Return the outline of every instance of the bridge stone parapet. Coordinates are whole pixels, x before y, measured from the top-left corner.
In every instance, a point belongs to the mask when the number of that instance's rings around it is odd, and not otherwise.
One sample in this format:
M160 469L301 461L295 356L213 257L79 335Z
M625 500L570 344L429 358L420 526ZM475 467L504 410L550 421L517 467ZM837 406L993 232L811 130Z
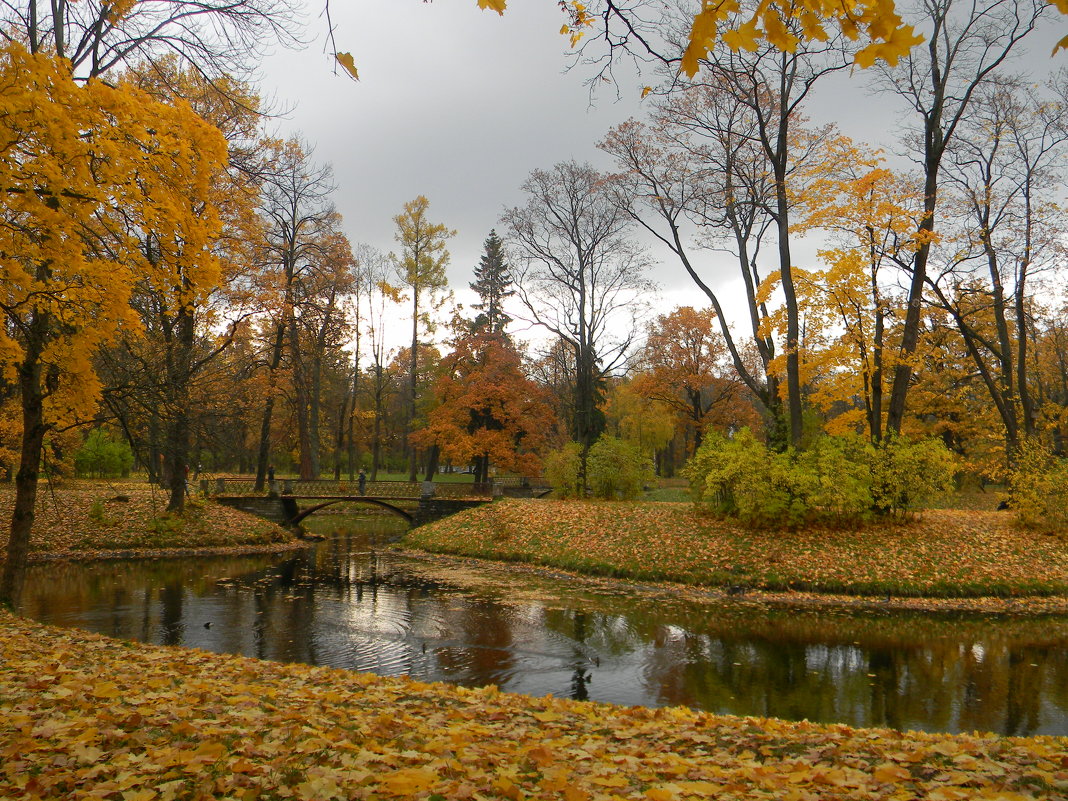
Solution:
M491 501L490 497L472 498L455 498L427 495L416 498L397 499L362 496L289 496L285 495L257 496L221 496L216 496L217 502L258 516L287 527L298 528L305 517L325 507L344 502L370 504L387 509L407 519L412 526L419 526ZM413 510L396 505L398 500L418 503L417 508ZM299 499L315 503L312 507L301 510L298 504Z
M296 499L276 496L222 496L215 498L219 503L269 520L283 526L289 526L291 522L299 513L299 509Z
M443 518L462 511L480 506L491 501L488 499L473 499L451 498L436 496L425 496L420 499L418 508L413 515L413 526L420 526Z

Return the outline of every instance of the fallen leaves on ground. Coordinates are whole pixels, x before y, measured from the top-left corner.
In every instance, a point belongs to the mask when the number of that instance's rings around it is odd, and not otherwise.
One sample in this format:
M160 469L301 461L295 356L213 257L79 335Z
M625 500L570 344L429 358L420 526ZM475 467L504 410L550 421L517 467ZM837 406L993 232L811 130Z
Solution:
M275 546L293 543L295 536L271 522L230 508L192 498L181 518L165 514L168 497L166 492L145 482L102 482L69 480L54 488L44 484L39 487L35 518L30 547L32 560L48 555L88 557L162 554L171 549L208 549L217 552L239 547L247 551L250 546ZM0 519L10 520L14 502L14 486L0 484ZM6 547L8 532L0 529L0 554Z
M743 588L921 596L994 596L1068 594L1068 541L1014 527L1011 517L994 511L928 510L913 521L874 525L856 530L810 529L795 531L753 531L695 513L692 506L678 504L505 500L418 528L405 539L406 545L431 551L494 559L530 562L593 574L711 585L735 585Z
M80 632L54 629L0 612L0 798L86 798L151 801L181 798L340 799L566 799L570 801L721 799L1015 800L1064 798L1068 790L1068 738L934 735L710 715L681 708L633 708L499 693L495 688L472 689L156 646L136 645Z

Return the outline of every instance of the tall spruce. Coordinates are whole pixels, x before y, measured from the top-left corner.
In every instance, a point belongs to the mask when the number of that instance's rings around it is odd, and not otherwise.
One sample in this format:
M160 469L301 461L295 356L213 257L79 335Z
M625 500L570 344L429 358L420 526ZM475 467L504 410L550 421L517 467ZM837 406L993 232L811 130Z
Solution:
M479 295L481 302L472 306L479 312L473 323L474 332L487 331L492 334L502 334L506 325L513 319L504 312L502 306L504 300L515 294L512 288L513 280L509 266L506 262L502 241L492 229L484 244L484 253L474 271L476 280L468 286Z

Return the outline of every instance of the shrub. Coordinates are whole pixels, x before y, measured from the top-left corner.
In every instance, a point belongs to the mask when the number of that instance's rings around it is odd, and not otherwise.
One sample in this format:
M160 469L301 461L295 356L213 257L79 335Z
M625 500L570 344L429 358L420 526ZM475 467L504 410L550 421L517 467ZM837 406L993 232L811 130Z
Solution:
M114 526L119 522L107 512L104 503L101 499L95 499L91 504L89 510L89 516L91 520L102 526Z
M889 436L877 448L873 448L872 473L872 492L875 508L879 513L902 514L914 510L936 495L953 489L953 476L957 468L956 459L940 440L934 439L913 442L897 437Z
M805 509L800 501L797 477L788 454L775 453L759 442L748 428L743 428L735 437L728 439L718 435L709 435L686 470L697 502L715 514L737 518L745 524L755 527L775 525L793 525L801 522Z
M1020 523L1029 528L1052 531L1068 529L1068 461L1055 457L1050 449L1038 440L1028 438L1018 447L1014 466L1009 475L1009 506L1015 513Z
M641 454L635 446L615 437L603 434L590 449L587 459L587 481L591 490L595 496L607 499L634 499L642 492L644 484L652 479L652 466Z
M874 513L871 464L876 449L857 435L836 437L828 436L818 438L810 450L802 452L797 459L799 471L808 485L806 500L810 515L817 509L819 518L832 520L840 525L851 525L869 519Z
M733 517L749 527L795 526L816 522L855 525L877 514L901 513L909 510L934 493L945 491L951 485L954 465L952 456L939 441L914 443L893 439L878 448L857 437L821 437L806 451L773 452L746 428L731 439L710 435L685 470L696 502L715 514Z
M115 440L103 428L96 428L90 432L81 448L76 453L74 459L76 473L81 476L104 477L127 476L135 460L129 445L125 441Z
M578 497L581 493L580 477L581 473L581 447L578 443L570 442L560 449L547 454L543 461L545 478L554 489L559 497Z

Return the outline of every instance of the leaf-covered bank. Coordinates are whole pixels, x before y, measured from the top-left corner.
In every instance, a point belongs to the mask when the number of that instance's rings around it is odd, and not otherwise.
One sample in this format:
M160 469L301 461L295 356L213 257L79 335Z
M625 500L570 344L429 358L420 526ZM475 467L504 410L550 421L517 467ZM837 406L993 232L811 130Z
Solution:
M76 631L53 629L0 612L0 797L29 799L84 798L148 801L182 798L338 799L367 798L474 799L478 798L598 800L619 799L824 799L1055 799L1068 793L1068 738L930 735L748 718L719 717L679 708L631 708L501 693L494 688L472 689L156 646L136 645Z
M68 481L57 487L42 490L38 497L34 527L30 545L30 561L57 557L86 558L105 556L140 556L163 555L176 549L198 551L282 547L295 541L294 534L266 520L209 502L191 501L182 517L165 513L167 498L163 490L141 482ZM0 485L0 519L10 520L15 490L9 485ZM8 531L0 529L0 559L5 548Z
M507 500L449 517L411 532L404 541L407 546L439 553L542 564L590 574L705 585L772 590L800 590L868 595L951 597L1068 595L1068 540L1036 533L1015 527L1010 516L995 512L929 510L913 521L874 525L852 530L813 528L794 531L755 531L696 514L688 504Z

